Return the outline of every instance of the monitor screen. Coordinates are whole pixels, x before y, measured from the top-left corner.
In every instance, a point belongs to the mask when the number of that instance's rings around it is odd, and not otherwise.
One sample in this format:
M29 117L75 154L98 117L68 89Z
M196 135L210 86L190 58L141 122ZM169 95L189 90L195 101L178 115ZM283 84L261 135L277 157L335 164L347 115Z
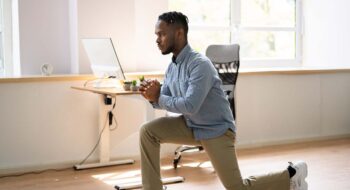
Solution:
M119 61L114 47L111 38L87 38L82 40L82 42L85 50L90 61L92 71L96 77L101 78L112 77L120 80L124 80L125 78L122 68Z

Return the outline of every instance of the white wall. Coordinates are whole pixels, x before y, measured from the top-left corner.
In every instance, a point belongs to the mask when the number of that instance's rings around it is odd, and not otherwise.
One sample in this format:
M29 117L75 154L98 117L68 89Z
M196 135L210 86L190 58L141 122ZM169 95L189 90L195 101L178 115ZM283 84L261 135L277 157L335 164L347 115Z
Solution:
M328 74L286 75L275 74L271 75L240 75L237 86L238 143L242 145L251 145L272 144L287 140L310 139L308 138L350 134L350 117L348 117L350 110L350 72L344 73Z
M0 159L0 173L19 170L28 170L52 167L70 166L80 163L88 154L92 149L97 141L98 137L98 115L99 97L97 94L75 90L70 88L72 85L81 86L85 81L66 82L46 82L0 83L0 131L0 150L1 154ZM112 158L136 157L139 153L138 136L139 127L145 121L146 105L152 107L138 95L117 97L117 105L115 111L119 125L117 129L111 132L111 154ZM98 149L88 161L98 160Z
M350 7L350 1L346 0L337 0L333 1L323 0L303 0L304 24L303 49L303 65L307 67L321 66L322 67L350 67L350 51L349 47L350 41L350 21L349 23L350 13L347 8Z
M54 74L70 73L70 53L69 30L69 0L19 0L19 28L20 50L21 72L22 75L36 75L41 74L40 68L42 64L48 63L54 66Z
M98 131L98 95L71 89L71 85L82 85L84 81L73 82L43 82L21 83L0 83L0 153L0 173L17 170L54 168L76 164L85 157L96 143ZM241 74L238 80L237 93L237 107L238 147L246 147L266 145L328 137L350 135L350 72L340 72L338 73L308 74ZM111 158L139 157L138 132L140 126L144 121L145 108L144 100L140 96L118 97L116 113L120 127L111 133ZM163 155L172 155L176 146L164 146ZM98 154L93 154L91 160L97 160ZM157 112L158 117L165 113Z
M0 84L1 88L0 92L1 106L0 112L1 127L0 150L2 151L0 164L2 169L6 168L27 167L33 165L40 166L49 163L63 163L69 160L77 160L83 157L93 145L96 139L95 134L98 130L93 126L97 124L97 116L98 114L96 97L92 94L81 94L69 88L71 84L80 84L82 83L56 83L44 82L42 83L18 83Z

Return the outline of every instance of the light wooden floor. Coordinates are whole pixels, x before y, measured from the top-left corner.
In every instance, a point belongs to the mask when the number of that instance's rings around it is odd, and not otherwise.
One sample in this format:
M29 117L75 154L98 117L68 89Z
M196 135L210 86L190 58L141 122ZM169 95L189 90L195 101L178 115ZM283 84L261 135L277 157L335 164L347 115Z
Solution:
M302 159L308 163L309 169L309 175L307 179L309 183L309 190L350 190L350 138L342 139L302 143L287 145L283 145L260 148L240 150L237 151L241 171L243 176L258 174L287 167L287 161ZM139 179L140 174L139 163L132 165L117 166L79 171L69 170L58 172L47 172L35 175L33 174L19 177L5 178L0 179L0 190L41 190L45 189L62 190L112 190L115 183L121 183L130 180ZM189 153L183 156L180 167L176 170L172 169L172 161L170 157L162 161L163 171L162 169L163 176L171 176L180 175L186 178L186 182L182 183L168 185L168 190L222 190L223 188L208 160L205 153Z

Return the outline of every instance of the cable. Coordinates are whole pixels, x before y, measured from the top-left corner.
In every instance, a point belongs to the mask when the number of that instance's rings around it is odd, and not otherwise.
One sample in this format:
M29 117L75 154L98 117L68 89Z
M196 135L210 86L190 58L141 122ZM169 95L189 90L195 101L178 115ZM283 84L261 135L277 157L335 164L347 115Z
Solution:
M97 81L103 81L108 79L112 79L116 77L109 77L107 78L98 78L86 80L83 86L86 87L87 87L87 86L90 82Z
M98 140L94 147L90 152L79 164L80 165L84 164L85 162L91 155L96 149L100 142L100 140L104 130L105 130L108 118L108 116L107 114L103 129L100 131Z
M112 115L112 119L113 119L115 123L115 127L113 128L111 128L112 125L109 126L110 131L113 131L117 129L118 127L118 123L115 116L113 115L113 111L116 105L116 97L114 97L114 103L111 110L108 112Z
M85 82L83 86L86 87L88 83L92 82L96 80L101 80L99 79L90 79L86 81Z
M114 116L112 113L116 105L116 97L112 98L114 99L114 103L111 110L108 112L107 113L106 118L105 120L103 129L100 131L98 140L97 141L97 142L94 147L90 152L79 164L80 165L84 164L88 158L92 155L93 151L94 153L99 144L104 130L105 130L107 123L107 122L109 119L109 114L112 114L112 118L113 118L116 124L117 125L113 128L112 129L110 124L109 126L109 130L111 131L115 131L113 130L117 129L118 125Z
M113 119L114 120L116 124L114 128L111 128L110 126L110 131L113 131L117 129L118 128L118 124L116 118L114 116Z
M4 178L13 177L18 177L31 174L39 174L50 171L60 172L61 171L70 170L74 168L70 167L69 168L55 169L49 169L33 172L29 172L18 174L8 175L0 176L0 179Z

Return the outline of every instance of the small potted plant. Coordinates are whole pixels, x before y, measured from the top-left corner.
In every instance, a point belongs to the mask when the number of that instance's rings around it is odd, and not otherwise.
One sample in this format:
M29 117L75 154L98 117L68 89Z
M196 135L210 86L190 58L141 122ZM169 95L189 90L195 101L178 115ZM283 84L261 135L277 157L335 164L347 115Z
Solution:
M123 83L123 87L125 91L130 91L131 89L132 81L124 81Z
M131 84L131 90L133 91L137 91L138 90L137 81L135 80L133 80Z

